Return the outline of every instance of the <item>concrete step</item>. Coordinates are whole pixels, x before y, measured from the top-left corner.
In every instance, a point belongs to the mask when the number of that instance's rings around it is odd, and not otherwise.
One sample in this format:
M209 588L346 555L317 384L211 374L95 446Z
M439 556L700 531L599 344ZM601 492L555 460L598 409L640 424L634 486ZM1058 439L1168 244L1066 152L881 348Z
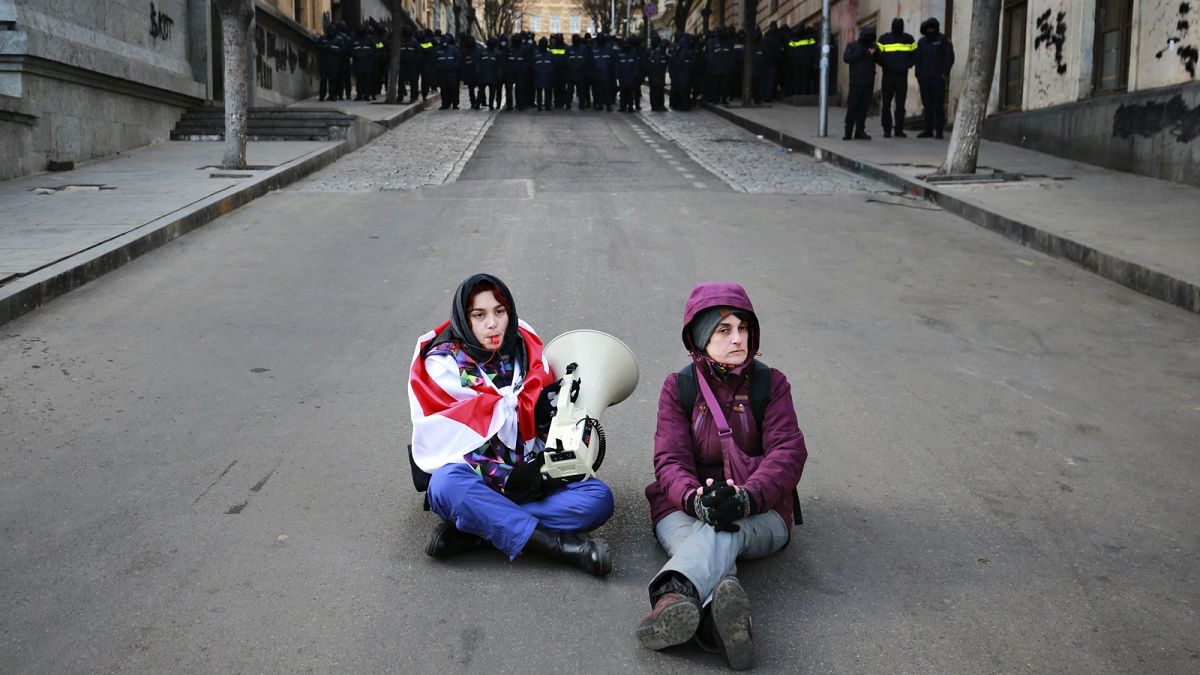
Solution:
M347 129L354 124L354 116L333 110L310 108L253 108L249 110L248 125L248 137L252 140L327 140L344 137ZM173 140L211 140L224 137L225 115L223 108L209 106L191 110L185 113L170 135Z

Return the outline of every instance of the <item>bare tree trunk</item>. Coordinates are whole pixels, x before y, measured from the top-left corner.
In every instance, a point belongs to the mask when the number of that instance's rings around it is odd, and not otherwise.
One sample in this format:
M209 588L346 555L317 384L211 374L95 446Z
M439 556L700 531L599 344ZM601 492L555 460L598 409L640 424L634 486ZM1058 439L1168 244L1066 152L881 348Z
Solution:
M750 107L752 103L753 57L756 41L757 0L744 0L744 9L743 26L746 36L743 58L742 89L741 95L742 101L742 107Z
M403 43L401 32L401 18L404 11L400 0L386 0L385 6L391 13L392 20L391 25L391 50L389 60L387 91L385 103L390 104L396 104L398 99L397 92L400 80L400 56Z
M225 149L222 169L245 169L248 125L249 70L248 55L249 29L254 16L253 0L213 0L220 17L224 60Z
M946 175L972 174L976 171L980 141L980 133L987 111L995 65L998 42L1001 0L973 0L972 14L967 65L963 89L958 100L954 124L945 163L936 173Z

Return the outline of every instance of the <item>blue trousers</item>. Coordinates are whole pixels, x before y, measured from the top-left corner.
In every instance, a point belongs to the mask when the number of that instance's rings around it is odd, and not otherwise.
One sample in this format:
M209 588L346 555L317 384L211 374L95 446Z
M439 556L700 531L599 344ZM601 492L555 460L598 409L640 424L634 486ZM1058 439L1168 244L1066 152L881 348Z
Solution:
M521 552L535 528L539 526L552 531L576 532L593 530L607 521L614 513L614 499L610 489L604 482L594 478L570 484L541 500L517 504L488 486L470 466L465 464L450 464L433 471L427 491L431 510L445 521L453 523L459 530L482 537L513 559Z

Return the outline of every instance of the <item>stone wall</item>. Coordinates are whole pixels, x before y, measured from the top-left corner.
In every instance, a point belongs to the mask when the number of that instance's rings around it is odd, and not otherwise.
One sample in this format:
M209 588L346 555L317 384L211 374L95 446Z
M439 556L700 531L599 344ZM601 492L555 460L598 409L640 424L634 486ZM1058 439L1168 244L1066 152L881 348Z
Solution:
M254 34L254 78L256 86L254 101L255 107L283 106L311 97L316 93L319 83L318 56L315 36L300 25L271 6L260 2L257 6Z
M986 120L984 134L986 138L1106 167L1188 184L1200 186L1200 82L1120 95L1102 97L1019 113L991 117Z

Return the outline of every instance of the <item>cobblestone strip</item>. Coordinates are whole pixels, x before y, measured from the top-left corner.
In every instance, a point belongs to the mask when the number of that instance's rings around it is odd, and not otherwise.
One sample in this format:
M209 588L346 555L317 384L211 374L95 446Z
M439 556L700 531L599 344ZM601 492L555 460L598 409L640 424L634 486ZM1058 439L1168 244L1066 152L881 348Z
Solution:
M896 192L887 185L861 177L817 161L805 155L790 152L780 146L760 138L706 111L657 113L644 111L638 115L650 128L682 149L691 159L734 189L741 192L819 195L839 195L866 192Z
M355 152L348 155L327 168L292 186L290 191L313 192L369 192L385 190L409 191L454 181L493 122L496 113L492 111L444 111L432 110L423 112Z

